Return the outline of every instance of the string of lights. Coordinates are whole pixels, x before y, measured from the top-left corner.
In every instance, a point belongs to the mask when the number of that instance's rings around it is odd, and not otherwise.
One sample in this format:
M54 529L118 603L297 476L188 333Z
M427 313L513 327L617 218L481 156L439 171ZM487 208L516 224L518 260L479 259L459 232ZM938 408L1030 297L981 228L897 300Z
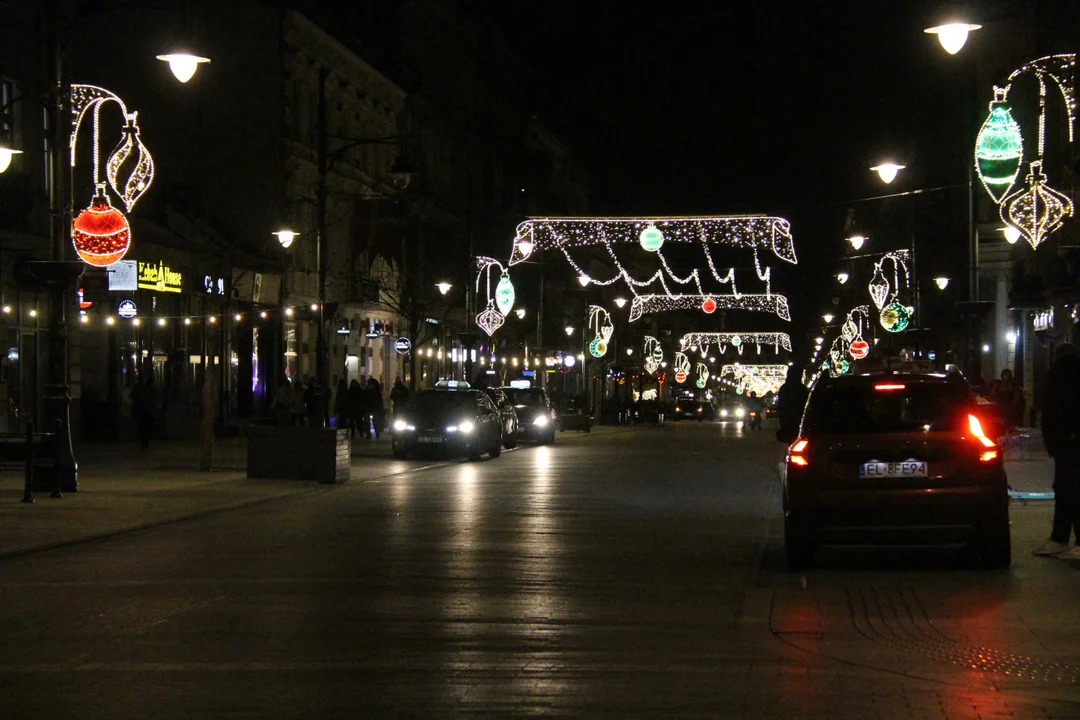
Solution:
M737 297L733 295L635 295L632 302L629 318L630 322L634 322L646 313L699 308L708 314L718 309L770 312L785 320L790 321L790 312L787 297L777 294L768 295L756 294L747 294Z
M790 336L785 332L695 332L685 334L680 341L680 345L691 350L699 350L703 357L708 356L708 349L713 345L718 346L720 354L725 354L728 345L736 348L740 355L747 344L755 345L759 354L763 346L772 345L774 352L779 352L781 347L788 352L792 351Z

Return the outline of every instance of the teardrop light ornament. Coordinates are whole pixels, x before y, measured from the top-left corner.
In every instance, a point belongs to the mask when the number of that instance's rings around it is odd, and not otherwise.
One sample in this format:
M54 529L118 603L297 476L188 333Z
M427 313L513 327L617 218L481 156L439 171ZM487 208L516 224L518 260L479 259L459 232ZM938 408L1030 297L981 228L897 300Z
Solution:
M975 167L983 186L996 203L1000 203L1008 193L1015 182L1023 157L1023 140L1018 123L1013 118L1007 102L1001 89L995 88L996 99L990 103L990 111L977 136L975 148Z
M639 243L644 250L651 252L658 252L664 243L664 237L661 231L653 225L649 225L639 234Z
M844 339L849 342L855 338L858 332L858 328L849 316L842 325L841 334Z
M871 298L878 310L882 308L888 295L890 287L888 282L882 273L880 262L875 267L875 273L868 287Z
M151 185L154 175L154 166L152 156L139 137L139 129L137 123L137 112L126 113L126 123L123 129L123 137L108 159L106 166L106 174L111 188L123 200L126 210L130 212L138 200ZM138 154L134 167L121 185L120 173L136 149Z
M1034 250L1048 235L1061 227L1065 218L1073 215L1074 207L1070 198L1046 185L1046 177L1041 168L1041 161L1033 161L1029 167L1029 172L1025 179L1025 188L1014 192L1004 199L1000 207L1000 215L1005 222L1019 230Z
M501 275L495 291L495 302L500 312L505 316L509 314L513 307L516 297L514 287L509 277L508 273L504 271Z
M72 240L79 257L88 264L99 267L104 267L114 264L124 257L130 246L131 238L130 227L123 213L113 208L106 193L104 183L98 183L97 192L89 207L81 212L72 223Z
M495 309L494 300L489 299L487 308L476 316L476 320L477 326L484 330L488 336L492 336L495 331L504 324L504 316Z

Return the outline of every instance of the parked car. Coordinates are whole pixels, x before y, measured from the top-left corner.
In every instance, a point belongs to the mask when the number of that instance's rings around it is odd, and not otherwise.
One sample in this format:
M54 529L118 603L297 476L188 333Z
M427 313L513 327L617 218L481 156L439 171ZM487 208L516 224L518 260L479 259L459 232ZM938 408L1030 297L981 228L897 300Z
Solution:
M509 399L518 416L518 431L520 440L548 443L554 442L556 413L547 393L543 388L522 388L502 387L501 389Z
M987 419L963 376L934 373L880 373L820 380L811 391L799 435L788 448L783 483L786 561L792 571L809 565L819 545L839 543L873 544L884 543L912 544L969 542L987 567L1006 568L1011 560L1007 485L1000 448L989 433Z
M485 451L494 459L502 453L502 419L487 395L477 389L466 389L439 389L423 391L395 419L391 427L392 449L394 456L400 459L421 451L437 451L449 455L464 455L471 460L478 460Z
M682 419L701 421L705 418L705 409L703 404L699 400L686 398L675 401L670 414L671 419L678 421Z
M518 439L519 420L516 410L502 389L498 388L483 388L482 392L486 394L498 411L502 422L502 440L504 448L509 449L516 447Z

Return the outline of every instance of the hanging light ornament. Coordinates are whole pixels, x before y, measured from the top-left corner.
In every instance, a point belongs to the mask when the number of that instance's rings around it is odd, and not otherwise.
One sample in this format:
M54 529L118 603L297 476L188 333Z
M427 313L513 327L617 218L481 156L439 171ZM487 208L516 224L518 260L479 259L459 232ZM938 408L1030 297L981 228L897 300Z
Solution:
M690 361L684 353L680 352L676 352L675 355L674 367L675 371L675 378L678 383L684 383L688 376L690 369Z
M651 252L658 252L664 243L664 237L661 231L653 225L649 225L639 234L639 243L644 250Z
M994 87L995 98L990 104L990 111L977 136L975 151L975 166L980 179L984 187L996 203L1000 203L1015 182L1023 158L1023 140L1019 126L1012 116L1006 98L1007 89Z
M717 308L717 305L715 301L712 297L707 297L702 304L702 309L706 314L710 314L714 313Z
M709 377L709 372L707 366L703 363L697 363L697 377L696 384L698 388L705 388Z
M1000 214L1003 221L1019 230L1034 250L1051 233L1061 227L1065 218L1073 216L1074 208L1072 201L1065 195L1046 185L1046 177L1042 170L1042 160L1030 162L1029 172L1025 179L1025 188L1014 192L1003 200L1000 207Z
M591 341L589 345L590 354L598 358L603 357L606 353L608 348L607 341L598 336Z
M123 131L123 138L114 150L106 164L106 174L110 185L116 193L120 195L129 213L135 204L152 182L154 175L154 166L152 157L139 137L139 129L137 123L137 112L125 113L126 122ZM136 150L137 156L134 167L123 185L121 192L119 172Z
M863 359L869 354L869 344L860 337L851 342L849 349L849 352L852 357L857 360Z
M476 316L476 322L477 326L484 330L488 336L492 336L496 330L504 324L504 316L495 309L495 304L493 299L489 299L487 308Z
M75 219L72 225L72 242L79 256L84 262L97 267L106 267L122 259L130 247L131 239L130 226L124 214L111 206L104 183L98 183L96 193L89 207L82 211Z
M509 314L515 302L515 290L507 271L503 270L495 291L495 302L499 310L504 316Z
M890 288L888 281L884 276L881 269L881 262L875 263L875 272L873 277L868 286L869 292L872 300L878 309L882 308L888 295Z
M849 314L842 326L841 333L844 340L850 342L855 338L858 332L858 328L853 321L850 314Z
M735 335L730 338L730 343L732 346L737 348L741 346L742 340L740 336Z
M910 309L895 300L881 310L879 318L883 328L890 332L901 332L907 327L910 321Z

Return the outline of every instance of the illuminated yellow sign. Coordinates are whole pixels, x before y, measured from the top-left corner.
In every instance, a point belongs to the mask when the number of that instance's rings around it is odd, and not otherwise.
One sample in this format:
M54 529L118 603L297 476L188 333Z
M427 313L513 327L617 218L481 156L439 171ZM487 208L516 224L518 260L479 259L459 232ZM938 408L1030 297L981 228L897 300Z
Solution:
M171 292L178 293L182 291L182 273L173 270L161 262L156 264L139 261L137 283L139 289L155 290L161 292Z

